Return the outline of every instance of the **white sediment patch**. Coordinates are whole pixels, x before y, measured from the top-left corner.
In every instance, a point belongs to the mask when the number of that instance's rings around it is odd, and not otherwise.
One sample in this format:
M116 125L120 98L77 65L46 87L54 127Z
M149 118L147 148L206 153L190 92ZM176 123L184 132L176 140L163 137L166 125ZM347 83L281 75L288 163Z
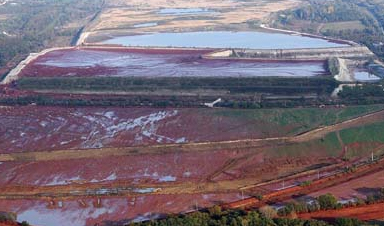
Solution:
M159 218L160 216L159 214L155 214L151 213L147 212L149 213L145 213L144 215L141 215L133 219L131 222L137 223L139 222L151 220Z
M352 74L350 70L349 71L348 65L346 60L341 58L337 58L339 66L339 74L338 74L333 77L338 81L345 82L354 82L355 80L353 76L353 72Z
M172 182L176 181L176 177L172 176L162 176L164 177L160 177L159 180L161 182Z
M6 4L7 4L8 0L3 0L5 1L0 2L0 6L2 6Z
M342 91L344 87L353 87L357 85L362 85L360 84L341 84L336 88L335 89L332 93L331 96L333 97L337 97L339 92L341 92Z
M78 181L82 179L78 176L66 179L64 178L60 175L55 177L51 180L51 181L45 184L45 185L50 186L62 185L66 185L70 184L74 181Z
M74 226L83 226L87 225L87 219L95 219L102 215L109 214L113 214L122 204L115 205L111 205L107 203L103 203L103 207L99 208L94 208L91 202L87 203L88 207L84 208L78 208L76 203L76 206L67 207L67 202L61 201L62 208L54 209L47 208L45 204L41 203L42 204L33 205L26 210L14 210L17 214L17 220L21 222L26 221L33 225L46 225L65 226L69 225Z
M95 183L107 181L112 181L117 179L117 177L116 173L113 173L111 174L107 177L101 180L93 179L89 182L94 183Z
M118 134L125 131L131 131L137 129L139 129L138 133L136 133L135 138L136 141L142 141L144 137L160 142L166 141L167 142L184 142L187 140L184 138L180 138L174 139L164 136L157 134L157 130L158 126L157 123L167 118L175 116L179 113L175 110L170 111L161 111L144 116L133 119L124 120L120 120L115 116L114 112L109 111L101 114L93 115L87 115L81 116L86 119L93 125L99 125L97 126L93 126L93 128L83 143L83 148L100 148L102 147Z
M152 193L157 189L154 188L142 188L138 189L134 189L133 191L137 193L143 194Z

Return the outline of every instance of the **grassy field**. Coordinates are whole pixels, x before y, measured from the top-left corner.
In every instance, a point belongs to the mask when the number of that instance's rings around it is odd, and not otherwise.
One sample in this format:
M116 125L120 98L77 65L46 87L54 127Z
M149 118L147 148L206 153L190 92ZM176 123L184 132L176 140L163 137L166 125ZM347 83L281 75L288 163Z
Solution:
M382 147L384 143L384 122L381 121L376 123L355 128L347 129L340 132L341 139L348 148L346 156L349 157L360 156L362 155L369 156L373 151L374 155L379 155L384 153L384 148Z
M346 143L361 142L380 142L380 143L384 142L384 122L377 122L377 123L356 128L353 128L341 131L341 136L342 140Z
M379 122L352 128L342 130L339 132L342 143L340 141L337 137L337 133L335 132L331 133L320 139L306 142L283 146L273 149L268 152L272 157L278 156L279 157L287 156L291 157L314 156L320 156L343 157L350 159L356 157L370 158L372 151L375 156L384 154L384 122L380 121Z
M287 135L294 135L322 126L331 125L337 123L362 115L379 110L384 109L384 105L368 105L364 106L351 106L343 108L327 108L323 109L317 108L303 108L281 109L268 109L246 110L238 110L222 109L214 112L218 115L234 118L246 118L252 121L260 121L265 122L276 128L272 129L279 129L283 127L291 129L290 130Z
M341 155L342 149L340 144L335 133L330 133L324 137L324 138L307 142L300 143L296 143L291 145L286 145L281 147L273 148L267 152L269 156L273 158L276 157L294 157L292 158L309 156L318 157L322 156L333 157L337 157Z
M328 108L324 109L316 108L271 109L247 110L218 109L215 114L233 119L243 120L246 118L256 126L260 126L259 130L267 133L272 131L279 131L281 136L298 134L318 127L330 125L373 112L384 109L384 105L373 105L369 106L353 106L342 108ZM265 152L270 158L281 157L302 157L309 156L344 157L362 157L369 156L372 150L376 150L384 141L384 122L378 122L374 124L364 125L360 127L347 129L340 131L340 135L341 141L339 140L337 132L330 133L320 139L317 139L306 142L290 144L270 148ZM347 146L347 150L344 154L344 146ZM379 154L379 149L374 153Z

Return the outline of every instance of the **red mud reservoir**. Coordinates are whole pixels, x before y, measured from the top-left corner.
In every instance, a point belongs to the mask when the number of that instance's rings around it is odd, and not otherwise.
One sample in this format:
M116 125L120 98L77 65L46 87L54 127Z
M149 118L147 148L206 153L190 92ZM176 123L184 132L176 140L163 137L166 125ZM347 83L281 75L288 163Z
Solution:
M300 77L317 76L327 74L324 66L325 62L264 62L249 60L202 59L201 55L210 52L207 50L191 50L139 49L112 48L108 49L90 48L79 48L75 49L56 50L39 57L28 65L21 73L21 76L30 77L80 76L109 76L113 77L120 76L155 77L251 77L267 76Z

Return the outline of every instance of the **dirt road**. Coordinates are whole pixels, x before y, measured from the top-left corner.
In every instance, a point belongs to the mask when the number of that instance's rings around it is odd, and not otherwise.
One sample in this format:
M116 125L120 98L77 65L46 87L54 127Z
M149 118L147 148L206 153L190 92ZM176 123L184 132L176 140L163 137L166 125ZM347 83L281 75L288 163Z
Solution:
M298 218L305 219L323 219L346 218L356 218L360 220L366 221L367 220L380 220L384 218L384 203L378 203L376 204L367 205L356 207L345 208L338 210L318 211L318 212L298 214Z

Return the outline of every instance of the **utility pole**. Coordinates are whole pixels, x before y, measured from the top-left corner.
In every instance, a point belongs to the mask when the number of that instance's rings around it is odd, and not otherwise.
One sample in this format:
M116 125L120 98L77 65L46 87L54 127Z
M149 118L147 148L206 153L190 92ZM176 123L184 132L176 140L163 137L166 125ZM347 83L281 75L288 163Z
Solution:
M374 154L372 150L371 159L372 163L374 160Z

